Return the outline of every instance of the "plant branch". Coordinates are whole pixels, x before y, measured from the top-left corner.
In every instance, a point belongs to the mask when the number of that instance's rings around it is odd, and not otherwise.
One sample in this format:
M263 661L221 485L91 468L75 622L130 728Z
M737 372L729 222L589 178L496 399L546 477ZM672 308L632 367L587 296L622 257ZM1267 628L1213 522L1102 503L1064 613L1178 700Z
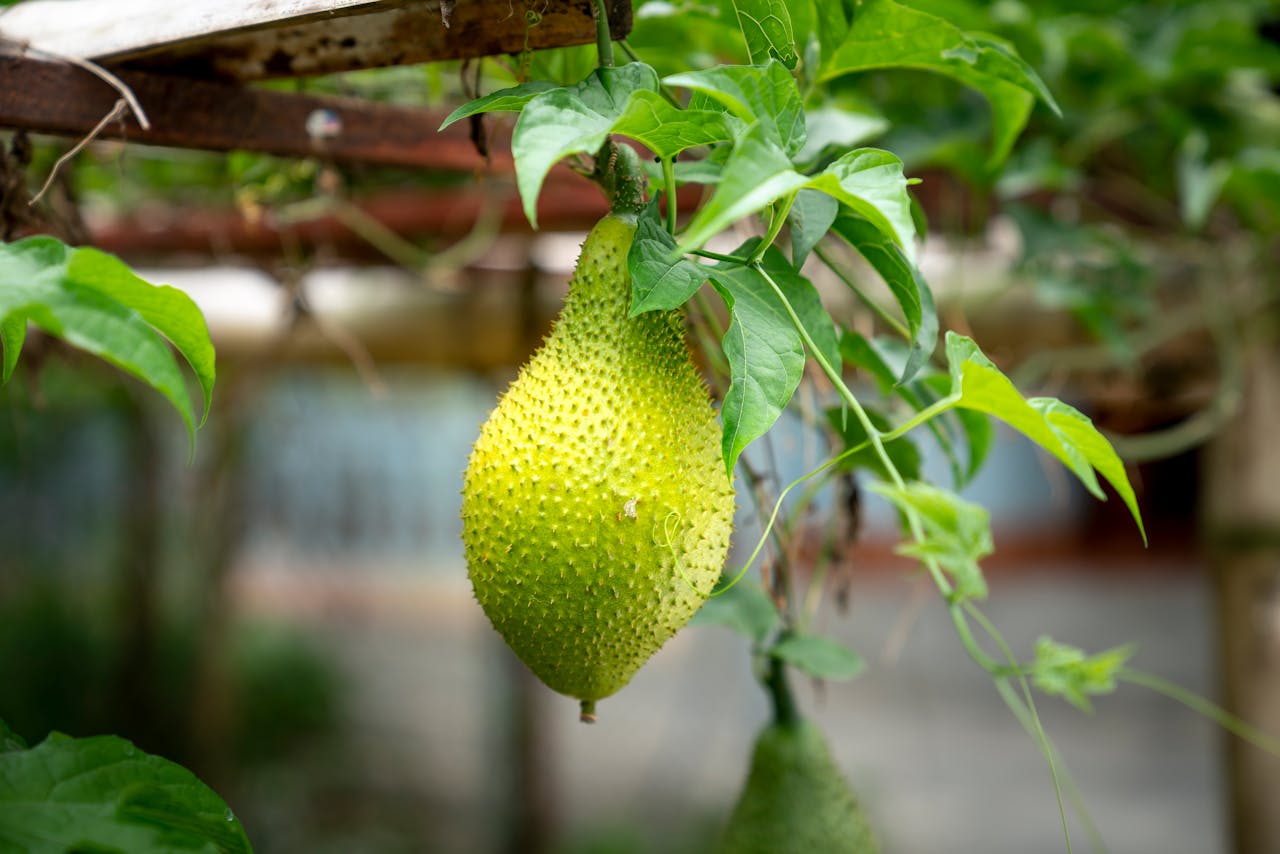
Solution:
M598 63L599 67L612 67L614 63L613 49L607 10L607 0L595 0L594 7L597 36Z

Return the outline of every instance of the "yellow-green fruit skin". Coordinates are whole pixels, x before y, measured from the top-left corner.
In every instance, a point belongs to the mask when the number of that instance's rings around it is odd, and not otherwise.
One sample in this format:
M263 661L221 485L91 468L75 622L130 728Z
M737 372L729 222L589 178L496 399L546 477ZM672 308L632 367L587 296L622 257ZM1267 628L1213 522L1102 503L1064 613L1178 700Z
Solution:
M717 854L875 854L880 850L852 791L833 760L822 732L806 721L773 724L764 729L757 740L747 781L721 839Z
M553 690L587 702L614 694L694 614L720 576L728 550L734 509L733 491L720 452L720 432L708 392L688 354L680 312L650 312L628 319L631 289L626 260L636 226L611 214L599 222L585 241L563 310L546 341L523 368L480 431L465 474L462 509L465 553L476 598L501 636L532 671Z

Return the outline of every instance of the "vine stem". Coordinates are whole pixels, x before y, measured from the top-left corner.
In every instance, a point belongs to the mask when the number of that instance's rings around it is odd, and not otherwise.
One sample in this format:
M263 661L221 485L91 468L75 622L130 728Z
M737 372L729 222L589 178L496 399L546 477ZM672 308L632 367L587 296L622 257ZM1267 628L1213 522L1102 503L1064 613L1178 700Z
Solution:
M785 662L775 656L769 654L766 674L763 680L764 685L772 700L775 722L785 726L795 724L801 719L787 678Z
M871 421L865 410L815 343L782 290L763 266L756 264L752 267L759 272L777 296L809 352L840 395L853 412L866 433L871 446L880 460L895 487L905 489L905 481L888 455L882 434ZM950 601L953 593L953 587L943 574L939 565L931 558L926 558L923 562L937 586ZM914 509L906 508L904 512L912 538L920 544L925 540L922 522Z
M598 58L598 66L603 67L612 67L614 63L613 49L607 10L607 0L595 0L594 6L596 22Z
M674 166L674 158L665 158L661 160L666 200L666 221L668 233L674 236L676 231L677 221L676 180Z
M764 238L756 247L747 261L748 266L756 265L774 242L785 222L796 196L795 190L784 198L780 206L774 208L767 233Z
M868 296L846 271L836 263L830 252L819 243L814 248L814 253L854 294L856 298L880 320L908 342L912 340L912 336L907 326L891 314L880 303Z

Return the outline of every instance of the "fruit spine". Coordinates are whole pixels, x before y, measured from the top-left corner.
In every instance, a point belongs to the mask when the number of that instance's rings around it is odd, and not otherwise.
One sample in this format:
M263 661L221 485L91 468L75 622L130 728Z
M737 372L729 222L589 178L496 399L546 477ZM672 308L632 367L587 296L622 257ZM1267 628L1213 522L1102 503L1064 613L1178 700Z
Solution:
M593 720L595 700L614 694L699 608L720 575L728 550L734 506L733 493L720 453L719 429L709 396L684 343L682 315L677 311L627 316L631 294L626 258L636 229L633 218L611 214L599 222L585 241L564 308L543 345L525 366L480 431L464 477L463 538L474 594L498 632L532 671L552 689L582 701L583 720Z

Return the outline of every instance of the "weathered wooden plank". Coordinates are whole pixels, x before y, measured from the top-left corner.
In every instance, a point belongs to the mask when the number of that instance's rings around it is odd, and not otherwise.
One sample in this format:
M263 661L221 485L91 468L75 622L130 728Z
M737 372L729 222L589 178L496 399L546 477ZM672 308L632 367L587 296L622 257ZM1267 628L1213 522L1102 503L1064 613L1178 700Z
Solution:
M192 76L218 76L242 80L311 75L354 69L521 52L526 46L533 49L588 43L596 39L591 0L541 0L534 4L512 0L453 0L442 7L441 0L274 0L185 3L168 0L28 0L0 17L0 37L111 65L180 72ZM610 0L610 22L614 38L622 38L631 30L630 0Z
M153 124L146 132L131 117L106 127L101 136L147 144L222 151L241 149L285 156L323 155L338 160L467 172L485 165L469 139L465 122L438 133L442 112L344 99L265 91L231 84L124 70L119 76L133 89ZM88 132L110 111L119 95L100 79L74 66L0 55L0 127L19 128L45 133L80 136ZM307 121L318 111L326 111L322 124L330 136L312 136ZM492 164L499 170L510 170L510 155L495 151Z

